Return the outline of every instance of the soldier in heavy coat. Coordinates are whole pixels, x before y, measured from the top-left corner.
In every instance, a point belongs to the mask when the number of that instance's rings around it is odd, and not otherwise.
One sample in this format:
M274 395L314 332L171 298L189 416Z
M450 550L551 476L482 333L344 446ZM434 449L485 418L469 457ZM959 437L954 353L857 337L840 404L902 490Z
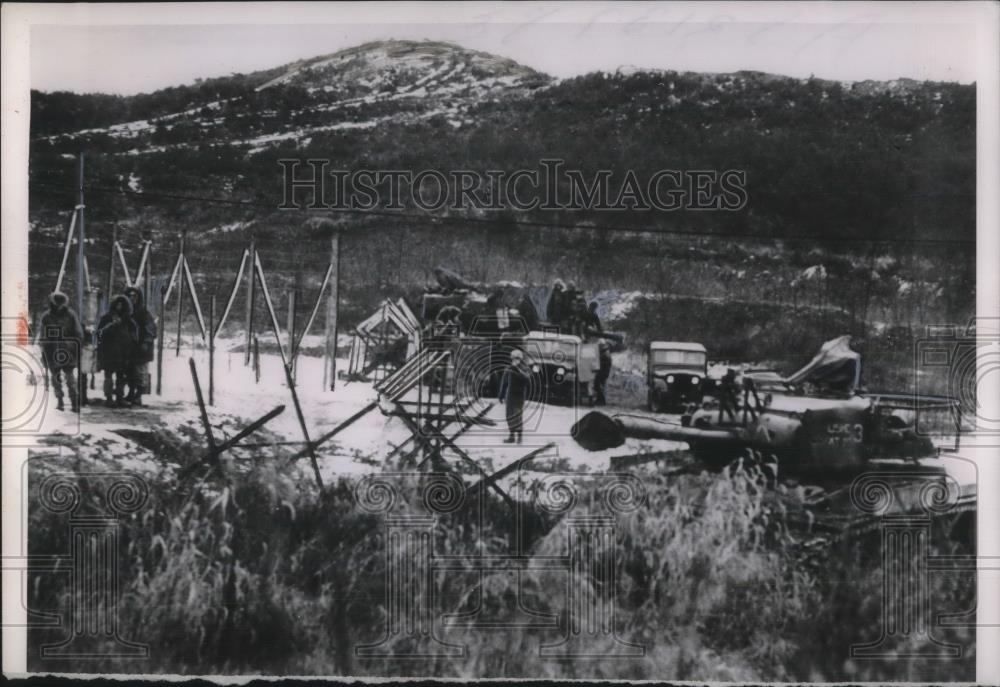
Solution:
M611 371L612 361L609 344L603 339L598 342L599 360L599 366L593 382L595 405L602 406L606 404L606 385Z
M131 300L124 295L119 295L112 300L108 311L98 323L98 345L97 349L98 367L104 371L104 392L106 401L120 407L126 405L125 386L128 381L130 370L137 352L139 337L138 327L133 317Z
M83 330L77 313L68 306L68 297L63 293L56 291L49 296L49 305L40 322L41 327L40 342L43 356L46 366L49 370L58 410L64 410L62 383L62 377L65 376L72 412L79 412L79 402L77 378L80 355L83 339Z
M145 305L143 293L138 287L125 288L124 295L128 297L132 307L132 317L136 324L138 332L138 343L128 372L129 395L128 399L132 404L137 406L142 404L142 394L150 392L145 386L148 376L148 365L154 359L155 344L157 333L157 327L155 318Z
M504 373L504 377L501 383L501 398L505 400L506 410L506 419L509 431L509 437L503 441L507 443L521 443L522 439L523 415L523 409L530 383L531 372L524 360L524 353L519 349L515 348L510 353L510 363Z
M566 287L562 280L556 279L553 285L552 291L546 306L546 316L550 324L557 325L561 325L567 316L568 312L566 296Z

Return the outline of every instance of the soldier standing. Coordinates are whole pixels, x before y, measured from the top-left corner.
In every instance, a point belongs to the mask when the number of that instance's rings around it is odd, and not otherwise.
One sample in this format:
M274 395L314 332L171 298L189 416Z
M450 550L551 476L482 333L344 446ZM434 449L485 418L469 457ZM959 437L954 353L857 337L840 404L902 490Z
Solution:
M561 325L567 315L565 285L562 280L556 279L553 284L553 288L546 306L546 316L550 324L557 325Z
M83 331L77 313L68 306L68 298L64 293L56 291L49 296L49 306L41 319L41 347L44 360L50 374L58 410L64 410L62 383L61 376L65 376L72 412L79 413L79 402L77 378L77 370L83 338Z
M522 439L523 415L523 409L530 380L530 372L523 360L523 352L515 347L510 354L510 362L504 374L504 378L501 384L502 390L501 394L505 401L506 413L506 419L509 431L509 436L503 443L521 443Z
M155 357L154 350L157 333L156 321L145 305L142 291L134 286L125 289L124 293L129 299L132 305L132 317L138 329L138 344L129 368L128 380L129 384L129 394L128 399L132 405L142 406L142 394L150 392L146 386L149 377L148 370L148 365Z
M603 339L598 342L599 366L593 382L595 399L594 404L601 406L606 405L606 384L610 374L612 363L610 352L610 348L607 342Z
M119 295L112 299L108 310L98 323L98 337L97 356L99 369L104 370L104 391L106 403L118 407L124 407L127 403L124 392L136 353L136 347L139 337L138 328L132 316L132 303L125 295Z

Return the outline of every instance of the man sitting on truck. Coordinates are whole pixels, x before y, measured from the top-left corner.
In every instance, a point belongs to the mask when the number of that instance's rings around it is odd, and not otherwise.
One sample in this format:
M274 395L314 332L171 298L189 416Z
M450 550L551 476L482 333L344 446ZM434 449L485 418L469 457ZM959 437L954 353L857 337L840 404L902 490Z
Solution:
M585 316L585 323L588 336L596 336L603 333L603 327L598 312L598 305L597 301L591 301Z
M562 280L556 279L546 307L546 316L550 324L557 325L561 325L565 319L567 314L567 306L565 289L565 285Z

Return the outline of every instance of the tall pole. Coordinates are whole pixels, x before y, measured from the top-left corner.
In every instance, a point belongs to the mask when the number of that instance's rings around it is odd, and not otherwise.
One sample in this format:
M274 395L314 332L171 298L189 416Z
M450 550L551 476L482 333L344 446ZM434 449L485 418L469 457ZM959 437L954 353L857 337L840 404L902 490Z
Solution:
M81 320L84 316L85 269L84 265L85 255L84 249L85 239L84 206L84 155L82 151L79 155L78 176L78 187L79 195L78 199L79 215L78 251L77 260L77 313Z
M329 371L329 375L323 375L329 379L329 390L335 390L336 380L336 363L338 324L338 308L340 273L340 233L335 231L331 239L331 249L330 264L332 271L326 318L326 367Z
M177 315L177 336L175 357L180 355L182 331L182 318L185 280L184 275L185 249L185 245L186 231L182 231L180 241L180 249L178 277L179 282L178 286Z
M110 252L110 261L108 281L106 294L109 305L114 288L116 254L117 240L117 224L113 228L112 242ZM147 294L145 298L149 298Z
M214 341L215 337L215 314L216 300L214 292L210 298L209 315L208 337L209 355L209 405L214 405L214 363L215 345Z
M144 275L138 275L137 278L144 277L144 283L143 292L145 301L148 306L151 302L152 277L151 272L151 262L152 258L151 251L151 241L147 240L146 243L146 258ZM161 313L157 313L156 316L162 318Z
M159 315L156 357L157 378L156 395L162 395L163 356L163 351L165 335L165 287L161 287L159 291Z
M81 150L79 157L79 223L77 269L77 314L80 319L81 326L85 333L89 323L85 319L84 303L85 273L86 268L85 261L84 180L84 154ZM73 403L79 404L81 400L86 398L86 374L83 370L83 365L79 364L76 370L77 377L78 397L73 399ZM86 334L80 345L87 345ZM79 350L78 355L81 362L83 351Z
M256 256L255 241L251 240L249 251L249 268L247 272L247 294L246 317L245 323L246 331L246 342L245 365L249 365L251 358L251 348L253 340L253 318L255 302L255 282Z
M296 292L294 288L288 292L288 303L287 322L288 342L289 358L288 363L291 370L290 380L295 381L296 362L297 357L294 349L296 333L296 318L295 314L296 300Z

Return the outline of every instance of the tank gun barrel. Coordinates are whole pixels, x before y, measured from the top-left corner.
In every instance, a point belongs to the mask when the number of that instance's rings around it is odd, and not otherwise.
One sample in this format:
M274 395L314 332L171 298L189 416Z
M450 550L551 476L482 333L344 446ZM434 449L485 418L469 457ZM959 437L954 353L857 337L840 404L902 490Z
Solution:
M599 411L592 411L583 416L570 430L575 441L586 450L597 451L620 447L628 438L645 439L657 439L679 441L703 441L725 443L739 439L736 430L720 429L705 429L688 427L654 418L624 413L609 415Z

